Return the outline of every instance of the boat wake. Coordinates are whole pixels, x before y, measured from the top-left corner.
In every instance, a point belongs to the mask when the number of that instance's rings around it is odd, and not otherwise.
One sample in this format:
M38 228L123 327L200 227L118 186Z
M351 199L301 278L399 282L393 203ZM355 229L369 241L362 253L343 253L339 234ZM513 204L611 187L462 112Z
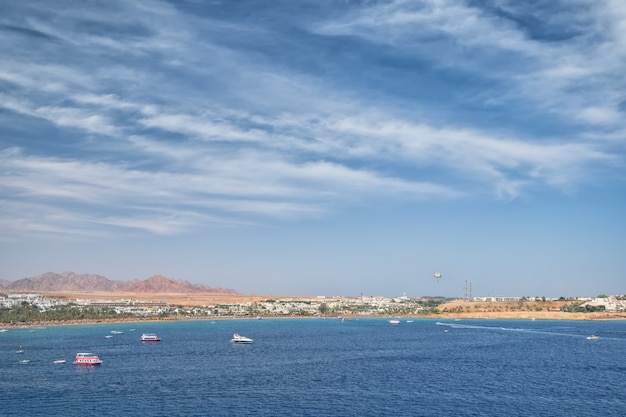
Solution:
M439 326L445 326L451 329L474 329L478 330L499 331L521 332L526 333L542 334L558 336L582 337L586 337L586 335L576 333L554 332L556 331L543 330L528 328L511 327L495 326L491 326L468 324L438 322L437 322L435 324Z

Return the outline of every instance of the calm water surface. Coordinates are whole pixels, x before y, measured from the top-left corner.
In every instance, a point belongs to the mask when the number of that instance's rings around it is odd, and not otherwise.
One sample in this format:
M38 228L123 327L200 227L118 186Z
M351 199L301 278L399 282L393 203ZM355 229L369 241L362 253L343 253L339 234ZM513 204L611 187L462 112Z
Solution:
M21 329L0 333L0 416L130 416L401 416L626 416L626 321L581 322L567 321L440 320L419 320L394 326L381 319L338 320L334 319L189 321L161 323L108 324ZM98 368L77 367L71 363L76 352L94 352L105 362ZM253 345L233 345L229 341L234 332L256 339ZM155 332L163 339L158 343L139 343L140 334ZM593 333L601 337L597 342L585 339ZM66 359L65 365L52 364L56 359ZM113 330L125 332L107 339Z

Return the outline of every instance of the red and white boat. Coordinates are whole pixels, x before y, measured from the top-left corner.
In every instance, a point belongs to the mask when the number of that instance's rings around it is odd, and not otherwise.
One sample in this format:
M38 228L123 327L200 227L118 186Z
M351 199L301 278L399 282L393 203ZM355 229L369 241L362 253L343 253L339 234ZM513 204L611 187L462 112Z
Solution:
M155 334L142 334L141 338L141 342L159 342L160 340L160 338Z
M94 366L101 365L102 361L95 354L91 353L77 353L76 355L74 364L76 365L89 366Z

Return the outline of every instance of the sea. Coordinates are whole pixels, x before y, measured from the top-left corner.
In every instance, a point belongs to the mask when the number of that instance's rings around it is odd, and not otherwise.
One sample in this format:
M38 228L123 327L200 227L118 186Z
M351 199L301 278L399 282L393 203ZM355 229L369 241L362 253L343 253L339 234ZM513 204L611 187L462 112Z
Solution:
M0 416L400 416L540 416L561 417L584 416L626 416L626 321L462 320L400 319L400 324L392 325L385 319L304 319L220 320L179 321L16 328L0 334ZM76 366L72 362L77 351L97 354L104 363L97 367ZM230 342L234 332L255 339L251 345L238 345ZM161 342L140 342L141 333L156 333ZM593 341L586 338L594 333L600 339Z

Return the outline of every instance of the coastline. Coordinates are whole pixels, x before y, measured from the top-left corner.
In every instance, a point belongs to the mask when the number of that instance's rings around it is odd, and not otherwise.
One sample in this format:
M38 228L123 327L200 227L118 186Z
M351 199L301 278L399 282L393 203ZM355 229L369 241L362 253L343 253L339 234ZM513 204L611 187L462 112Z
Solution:
M476 320L536 320L591 321L626 320L626 311L594 311L580 312L567 310L574 300L518 301L507 302L499 301L469 301L457 299L438 304L434 313L419 314L427 312L414 310L410 313L393 312L360 314L348 308L340 308L329 311L325 314L319 314L316 307L308 310L308 314L295 313L275 314L265 314L261 311L224 312L213 314L206 312L196 315L178 314L119 317L95 317L87 319L51 320L27 320L10 323L0 323L0 329L98 324L112 324L198 320L250 320L258 318L274 319L315 318L337 319L384 318L453 320L471 319ZM339 303L350 298L337 297L320 299L316 297L262 295L222 294L150 293L86 293L46 292L43 296L67 300L89 299L94 300L104 300L114 298L118 300L135 300L155 302L164 302L189 310L199 308L207 310L208 306L229 305L251 306L266 300L283 300L287 303L295 302L306 303Z
M23 329L41 327L110 324L123 324L186 321L216 321L239 320L276 319L338 319L342 318L350 320L374 318L383 319L390 317L386 315L370 315L364 316L360 315L324 316L292 316L262 316L258 317L236 316L206 316L184 317L149 318L103 319L88 319L57 321L37 321L14 324L5 323L0 325L0 329ZM477 312L473 313L448 313L424 315L394 315L393 318L412 319L451 320L534 320L543 321L548 320L571 321L613 321L626 320L626 313L577 313L555 312L544 312L544 314L528 314L528 312Z

